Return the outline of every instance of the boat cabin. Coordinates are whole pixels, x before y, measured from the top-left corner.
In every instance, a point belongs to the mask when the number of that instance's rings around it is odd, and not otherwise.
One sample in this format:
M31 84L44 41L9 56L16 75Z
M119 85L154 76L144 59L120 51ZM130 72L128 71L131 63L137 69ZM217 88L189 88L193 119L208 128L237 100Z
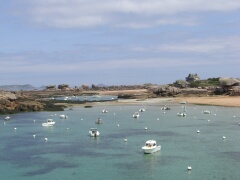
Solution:
M97 128L92 128L89 130L93 133L96 133L98 131Z
M47 119L47 123L53 123L54 122L53 119Z
M150 147L155 146L156 146L156 141L154 140L150 140L146 142L146 146Z

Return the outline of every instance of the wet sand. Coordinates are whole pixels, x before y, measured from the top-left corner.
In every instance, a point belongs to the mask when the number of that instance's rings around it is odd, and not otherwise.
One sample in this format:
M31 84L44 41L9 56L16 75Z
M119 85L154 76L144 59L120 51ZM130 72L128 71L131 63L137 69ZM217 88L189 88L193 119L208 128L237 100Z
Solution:
M176 98L175 101L186 101L188 103L203 105L214 105L218 106L235 107L240 107L240 96L216 96L212 97L190 97Z

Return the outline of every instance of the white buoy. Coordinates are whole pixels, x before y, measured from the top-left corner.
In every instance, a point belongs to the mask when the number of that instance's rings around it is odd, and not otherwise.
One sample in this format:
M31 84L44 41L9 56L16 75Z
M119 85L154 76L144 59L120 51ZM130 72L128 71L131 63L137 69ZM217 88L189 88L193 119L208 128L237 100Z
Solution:
M156 119L159 120L159 118Z
M48 141L48 138L43 139L46 141Z
M37 120L32 120L35 122Z
M191 165L190 167L189 165L187 168L188 171L191 171L192 169Z
M145 130L147 130L147 127L145 127Z
M36 135L34 133L33 137L35 138Z
M116 125L119 127L119 124Z
M68 130L69 130L69 128L65 128Z
M210 120L207 121L210 122Z
M127 139L124 139L124 142L127 142Z
M16 126L14 129L15 130L17 130Z
M200 133L200 130L197 130L197 133Z
M213 115L216 116L216 114Z
M226 139L225 135L224 137L223 135L223 139Z
M236 116L233 116L234 119Z

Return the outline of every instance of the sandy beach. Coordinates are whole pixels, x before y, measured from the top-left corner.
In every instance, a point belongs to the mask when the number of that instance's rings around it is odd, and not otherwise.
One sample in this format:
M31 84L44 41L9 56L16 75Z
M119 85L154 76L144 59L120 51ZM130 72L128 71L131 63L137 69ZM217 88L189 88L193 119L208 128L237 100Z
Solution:
M161 103L167 101L172 101L177 103L182 101L186 101L187 103L203 105L214 105L218 106L235 107L240 107L240 96L207 96L205 97L189 97L163 98L154 98L142 100L134 99L129 99L119 100L118 103L123 104L125 103L130 104L153 103ZM147 92L148 91L144 89L142 90L136 90L116 91L111 91L99 92L100 95L118 95L119 93L124 94L143 94Z
M203 105L214 105L218 106L235 107L240 107L240 97L238 96L215 96L213 97L190 97L176 98L175 101L186 101L188 103Z
M187 104L209 105L221 106L232 107L240 107L240 97L217 96L215 97L184 97L171 98L173 97L165 98L158 98L138 99L120 99L116 101L104 102L91 102L84 104L79 105L81 106L85 106L90 105L88 106L93 106L98 105L96 106L115 105L162 105L169 103L175 103L177 104L183 101L187 102Z

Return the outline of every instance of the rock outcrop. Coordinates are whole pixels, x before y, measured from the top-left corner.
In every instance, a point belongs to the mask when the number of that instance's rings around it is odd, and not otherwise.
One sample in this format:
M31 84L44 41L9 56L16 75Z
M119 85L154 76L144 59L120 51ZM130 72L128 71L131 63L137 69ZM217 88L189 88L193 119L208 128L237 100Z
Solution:
M53 111L51 110L57 111L64 110L64 106L54 105L53 103L46 101L41 101L33 97L23 93L24 92L12 92L0 91L0 114L10 114L20 112L42 111Z
M179 88L170 86L168 85L161 85L159 86L152 86L148 88L148 91L153 93L154 94L158 96L166 97L167 96L175 96L180 93L180 92Z

